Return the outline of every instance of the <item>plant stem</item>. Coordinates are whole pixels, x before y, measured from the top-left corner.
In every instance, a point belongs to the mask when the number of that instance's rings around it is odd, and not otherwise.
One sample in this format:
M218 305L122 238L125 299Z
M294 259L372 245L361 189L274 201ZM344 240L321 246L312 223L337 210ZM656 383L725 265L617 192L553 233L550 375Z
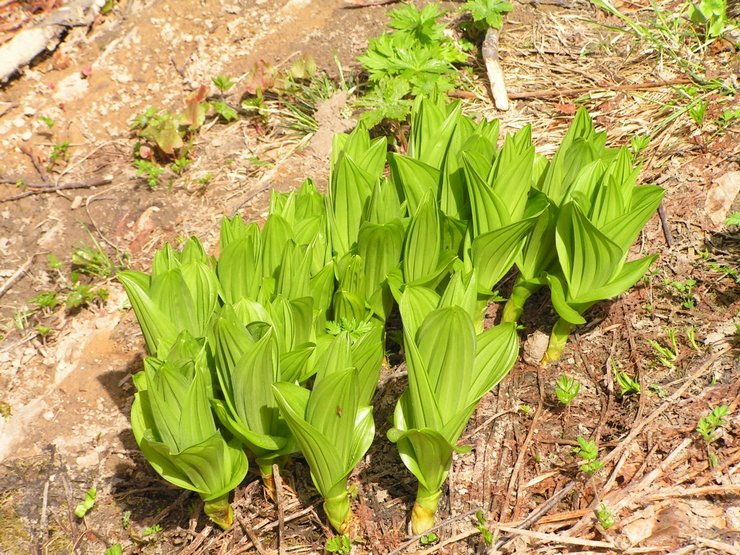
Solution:
M229 503L229 493L227 493L215 499L208 500L204 500L204 512L210 519L220 527L225 530L229 528L233 522L234 514L233 509Z
M263 464L258 464L265 492L271 500L276 500L276 488L275 481L273 473L273 468L271 463Z
M548 348L540 364L544 366L551 362L559 361L570 334L576 325L559 318L555 324L550 335Z
M529 297L542 287L542 284L522 279L521 275L514 286L510 297L504 307L502 315L502 323L507 323L511 322L516 323L520 318L523 312L524 306Z
M419 484L415 503L412 512L411 522L413 534L417 535L425 532L434 526L435 516L441 496L441 490L430 492L420 484Z
M342 534L348 531L352 516L348 493L345 488L341 494L333 497L325 498L323 505L327 518L334 529Z

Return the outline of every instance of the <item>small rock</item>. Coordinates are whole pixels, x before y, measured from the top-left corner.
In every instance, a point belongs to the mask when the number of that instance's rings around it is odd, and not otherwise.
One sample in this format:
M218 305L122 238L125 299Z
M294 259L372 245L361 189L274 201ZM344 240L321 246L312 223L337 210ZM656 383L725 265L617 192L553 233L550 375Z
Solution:
M542 359L547 349L549 341L549 336L545 333L541 331L536 331L527 338L523 347L523 358L528 364L538 365Z
M26 106L23 110L24 115L29 116L33 116L38 112L34 108L30 106Z
M17 128L25 127L26 123L24 119L25 118L19 117L13 121L13 125Z
M27 131L22 134L21 135L21 139L25 142L29 141L32 137L33 135L31 131Z
M99 454L95 451L90 453L76 458L76 463L79 467L83 468L87 468L95 466L99 463Z
M70 210L74 210L80 207L82 203L82 197L78 195L74 197L74 199L70 206Z
M46 420L51 422L54 418L54 412L51 410L47 410L42 413L42 417Z

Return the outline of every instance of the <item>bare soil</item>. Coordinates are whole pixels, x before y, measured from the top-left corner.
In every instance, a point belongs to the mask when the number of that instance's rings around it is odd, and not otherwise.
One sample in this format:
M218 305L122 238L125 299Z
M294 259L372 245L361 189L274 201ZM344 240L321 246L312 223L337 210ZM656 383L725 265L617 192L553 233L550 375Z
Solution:
M32 296L52 288L70 272L69 255L76 246L98 242L113 260L146 270L157 247L196 234L213 251L221 217L238 212L250 220L265 216L269 187L287 191L309 176L325 187L331 135L354 125L346 96L333 97L315 113L320 127L313 137L300 137L271 119L242 118L228 125L209 120L194 140L193 163L182 176L168 176L169 185L151 189L134 171L131 120L150 106L181 110L188 95L220 72L238 81L229 98L237 102L256 62L285 66L300 53L311 55L330 76L338 76L336 59L350 73L369 38L383 30L389 5L348 10L343 0L121 1L90 28L73 28L55 50L0 89L0 176L11 183L0 184L0 287L12 280L0 301L0 553L99 553L118 542L126 553L320 553L330 534L304 461L297 457L284 471L280 505L266 499L252 473L234 495L238 524L226 533L214 528L203 515L197 496L171 487L154 473L137 449L127 420L134 389L130 377L141 368L145 345L116 279L91 281L109 292L106 300L72 312L63 307L26 315ZM463 438L473 451L456 457L439 514L439 542L425 546L407 536L407 520L416 485L385 436L392 408L405 383L399 359L386 371L374 403L378 438L352 478L358 522L356 553L481 553L487 550L473 513L481 509L500 553L740 553L740 366L737 349L740 237L721 223L732 210L739 211L740 149L736 124L723 129L716 122L723 110L739 108L735 96L701 91L708 104L706 122L698 127L686 113L668 118L687 94L676 85L660 84L686 78L655 46L609 29L620 24L585 2L516 3L501 35L501 59L510 92L525 93L506 114L494 112L479 63L464 107L471 115L500 118L505 132L531 124L539 152L552 155L578 104L585 104L616 146L639 134L651 135L640 180L666 187L665 227L657 216L647 225L634 253L661 253L649 275L628 294L590 310L587 323L573 335L561 362L541 369L536 363L539 339L556 319L545 292L530 300L523 319L523 355L508 378L482 401ZM740 57L735 44L719 42L703 54L708 75L737 85ZM578 435L597 441L605 467L591 479L579 472L573 450ZM695 431L699 418L721 403L730 406L726 423L710 449ZM554 398L554 380L565 373L583 384L574 402L565 408ZM55 186L77 183L83 186L10 199L23 191L14 182L38 183L46 170ZM676 330L678 353L671 366L662 364L648 339L669 347L668 329ZM614 381L613 364L639 380L641 393L623 396ZM97 486L97 504L83 521L72 512L90 486ZM594 513L602 502L614 513L615 525L607 530ZM69 141L69 159L49 166L53 146ZM646 17L648 2L618 3L633 18ZM50 253L64 263L59 272L48 265ZM37 323L52 329L48 338L38 335ZM674 284L696 283L687 295ZM86 187L98 178L111 181L104 186ZM679 4L665 1L659 6L673 10ZM51 129L39 116L54 120ZM155 524L162 530L144 535Z

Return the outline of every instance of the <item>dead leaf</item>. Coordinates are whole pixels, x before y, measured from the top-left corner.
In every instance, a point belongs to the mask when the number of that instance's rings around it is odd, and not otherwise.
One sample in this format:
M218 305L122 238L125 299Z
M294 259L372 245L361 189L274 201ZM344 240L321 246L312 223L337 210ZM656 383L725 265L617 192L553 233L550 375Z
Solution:
M727 217L732 207L734 201L740 191L740 171L736 171L727 173L717 179L708 192L705 204L705 210L709 218L715 225L720 226Z

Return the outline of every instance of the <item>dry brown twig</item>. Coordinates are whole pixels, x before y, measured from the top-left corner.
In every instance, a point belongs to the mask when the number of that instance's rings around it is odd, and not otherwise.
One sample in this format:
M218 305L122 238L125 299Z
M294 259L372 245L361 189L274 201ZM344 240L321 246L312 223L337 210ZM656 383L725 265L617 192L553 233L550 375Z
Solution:
M36 254L33 254L6 280L0 288L0 297L6 294L18 280L20 280L30 267Z
M279 555L284 555L285 551L284 538L285 532L284 509L283 490L282 492L283 485L278 464L273 464L273 475L275 483L277 512L278 516L278 551Z

